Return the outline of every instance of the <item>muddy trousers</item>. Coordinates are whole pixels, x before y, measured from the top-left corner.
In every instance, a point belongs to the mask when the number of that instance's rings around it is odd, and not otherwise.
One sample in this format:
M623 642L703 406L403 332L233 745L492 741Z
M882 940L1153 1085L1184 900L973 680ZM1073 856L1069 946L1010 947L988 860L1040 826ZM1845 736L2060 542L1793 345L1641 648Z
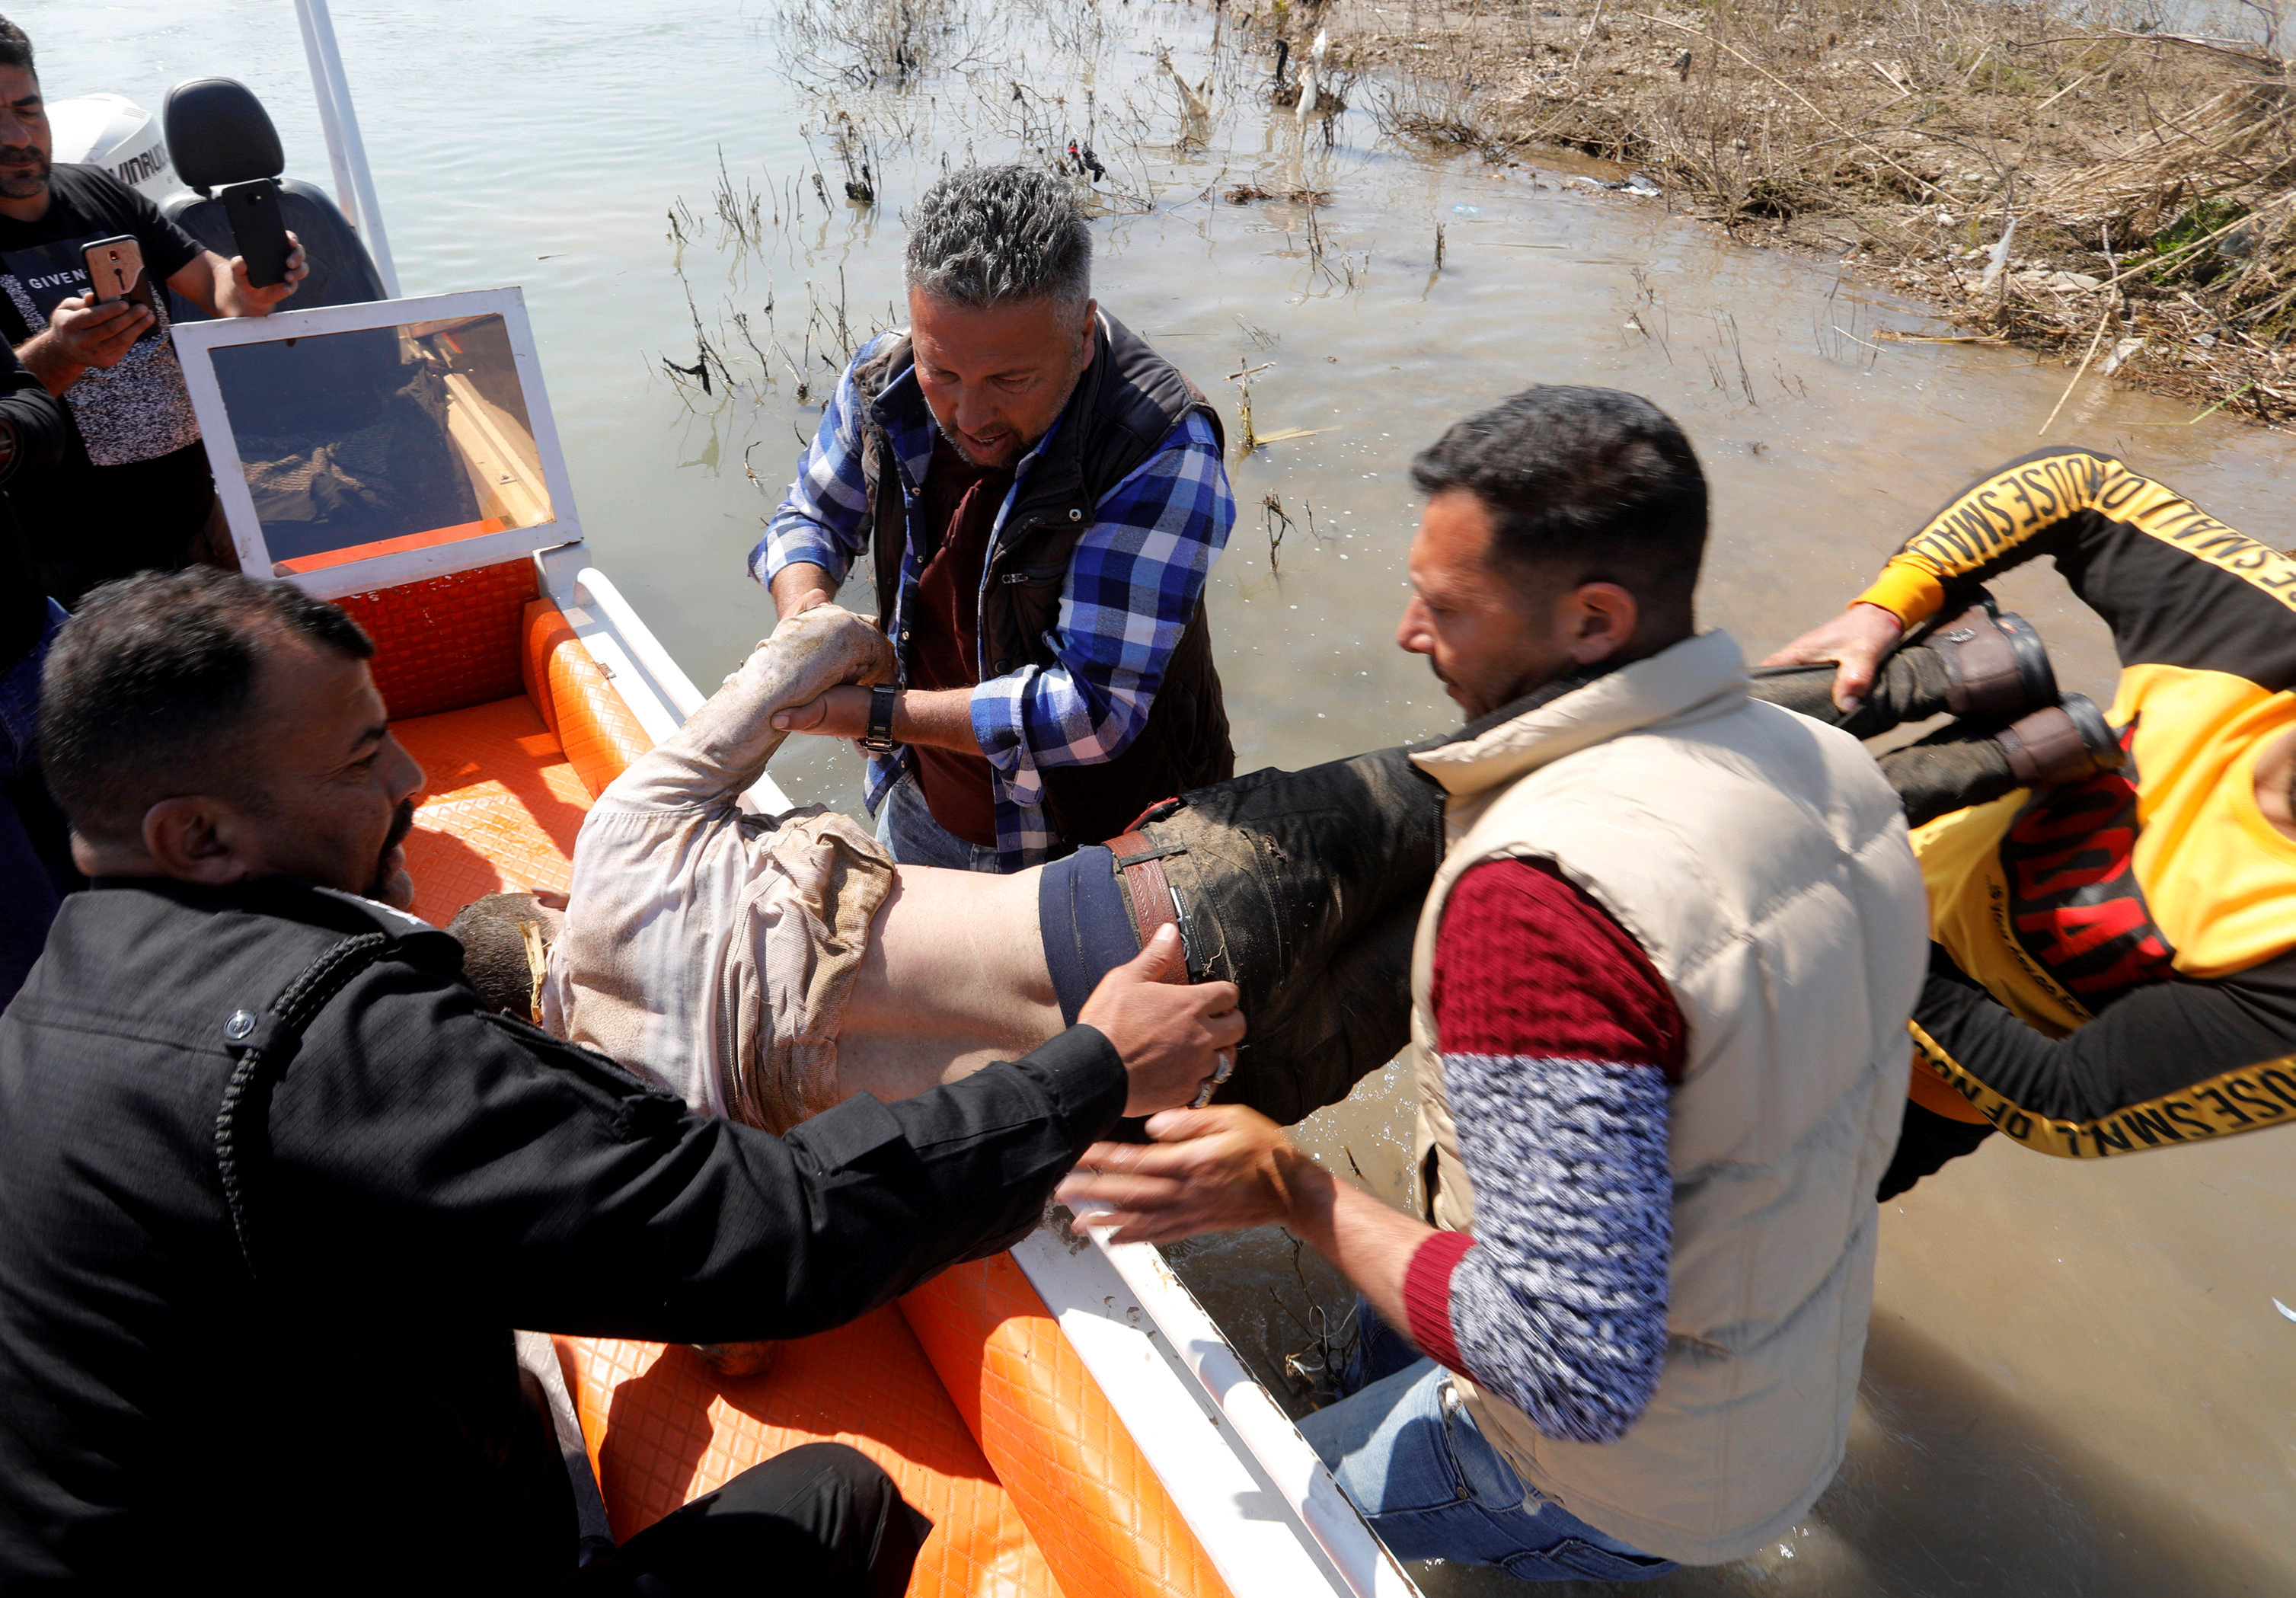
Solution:
M900 1598L931 1522L905 1502L890 1478L866 1456L844 1445L820 1443L801 1446L751 1468L714 1492L686 1504L587 1566L553 1591L608 1598L713 1598L755 1594L758 1598Z
M1285 1124L1345 1097L1357 1080L1390 1061L1408 1041L1410 954L1419 911L1443 851L1443 791L1396 748L1292 773L1267 769L1186 793L1152 808L1126 839L1123 856L1103 845L1079 850L1040 873L1039 910L1048 965L1065 1018L1071 1022L1102 975L1137 953L1142 942L1137 910L1120 863L1152 856L1184 938L1191 979L1234 981L1250 1030L1218 1101L1243 1102Z
M1250 1033L1218 1101L1243 1102L1287 1125L1345 1097L1357 1080L1390 1061L1408 1042L1410 962L1419 911L1442 856L1444 794L1398 747L1292 773L1267 769L1184 794L1150 809L1117 851L1105 845L1084 848L1044 869L1039 878L1039 921L1055 992L1071 1024L1099 979L1142 947L1137 902L1124 873L1152 857L1185 943L1191 979L1234 981ZM1916 647L1894 655L1861 711L1845 717L1831 704L1832 666L1755 673L1755 694L1866 737L1945 709L1946 673L1932 652ZM2010 792L2017 784L1998 743L1962 722L1939 736L1882 758L1914 824Z

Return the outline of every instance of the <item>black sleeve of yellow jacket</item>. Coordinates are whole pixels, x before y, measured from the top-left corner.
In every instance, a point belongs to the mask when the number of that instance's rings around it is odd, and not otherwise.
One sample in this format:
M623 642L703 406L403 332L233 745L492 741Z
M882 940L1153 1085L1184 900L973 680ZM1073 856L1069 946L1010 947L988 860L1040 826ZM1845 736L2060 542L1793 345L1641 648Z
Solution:
M800 1337L844 1323L1041 1215L1054 1183L1122 1113L1128 1077L1111 1045L1095 1028L1078 1026L1026 1056L898 1103L859 1095L780 1136L701 1114L597 1055L483 1011L468 989L406 963L379 963L328 1007L324 1029L283 1073L270 1110L273 1168L249 1206L258 1267L340 1303L352 1316L447 1307L473 1323L664 1341L706 1342Z
M1861 599L1890 608L1911 626L1964 601L1978 584L2037 556L2052 556L2074 592L2110 624L2123 667L2160 666L2237 675L2274 693L2296 685L2296 561L2228 528L2171 489L2095 451L2054 447L1988 472L1956 495L1903 546ZM2044 1152L2087 1157L2243 1130L2296 1115L2296 1076L2286 1061L2296 1046L2296 960L2286 956L2220 979L2173 979L2133 988L2067 1037L2054 1040L2003 1007L1939 949L1914 1019L1916 1042L1939 1074L2005 1132Z
M2284 955L2230 978L2203 981L2180 979L2135 987L2090 1021L2061 1039L2051 1039L2004 1008L1933 944L1930 972L1915 1012L1915 1044L1941 1076L2001 1131L2040 1151L2070 1158L2093 1157L2213 1137L2296 1119L2296 955Z
M1965 597L1976 586L2036 556L2053 556L2073 591L2110 625L2122 665L2155 664L2234 673L2276 692L2296 686L2296 561L2226 526L2166 486L2141 476L2111 456L2079 448L2052 447L1987 473L1953 497L1891 559L1880 579L1858 598L1890 609L1911 627Z

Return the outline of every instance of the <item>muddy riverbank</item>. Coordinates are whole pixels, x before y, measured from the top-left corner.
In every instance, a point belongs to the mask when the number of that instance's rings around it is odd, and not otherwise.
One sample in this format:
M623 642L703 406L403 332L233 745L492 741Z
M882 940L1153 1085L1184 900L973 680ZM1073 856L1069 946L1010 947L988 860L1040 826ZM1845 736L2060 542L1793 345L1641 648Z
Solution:
M2136 0L2087 8L2020 4L2011 0L1736 0L1701 6L1648 0L1334 0L1322 6L1244 0L1243 26L1296 61L1328 34L1327 77L1369 100L1398 135L1474 150L1494 163L1546 166L1557 146L1607 158L1647 179L1638 201L1685 211L1746 242L1795 249L1923 299L1957 326L1948 335L2059 354L2086 379L2118 383L2283 426L2296 414L2289 343L2296 329L2296 156L2287 63L2276 53L2277 9L2234 5L2207 12L2215 32L2169 26L2188 18Z

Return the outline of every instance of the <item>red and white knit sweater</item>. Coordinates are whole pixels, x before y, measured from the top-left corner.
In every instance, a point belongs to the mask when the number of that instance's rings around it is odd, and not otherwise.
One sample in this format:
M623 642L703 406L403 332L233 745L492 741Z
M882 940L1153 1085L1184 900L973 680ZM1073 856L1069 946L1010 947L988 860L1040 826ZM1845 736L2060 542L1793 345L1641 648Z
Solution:
M1641 1413L1657 1385L1666 1348L1672 1186L1668 1158L1669 1092L1685 1061L1685 1024L1670 992L1640 947L1605 912L1544 863L1507 857L1472 867L1452 890L1437 938L1432 993L1444 1075L1475 1198L1474 1233L1437 1233L1414 1253L1404 1286L1410 1335L1428 1355L1521 1409L1545 1434L1598 1442L1620 1437Z

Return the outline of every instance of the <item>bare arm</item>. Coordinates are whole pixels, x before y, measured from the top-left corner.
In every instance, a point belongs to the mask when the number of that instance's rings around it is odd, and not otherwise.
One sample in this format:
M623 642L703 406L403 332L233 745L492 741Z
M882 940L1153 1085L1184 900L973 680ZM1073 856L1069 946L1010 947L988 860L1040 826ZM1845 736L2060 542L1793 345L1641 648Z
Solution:
M1204 1232L1272 1224L1286 1226L1341 1268L1392 1328L1407 1327L1403 1287L1414 1254L1435 1230L1338 1180L1295 1148L1271 1120L1241 1105L1169 1111L1149 1120L1150 1144L1101 1143L1091 1147L1057 1195L1072 1206L1112 1206L1090 1218L1090 1225L1112 1228L1122 1242L1173 1242Z
M61 300L51 316L48 326L15 348L17 358L52 396L61 396L91 369L107 369L118 364L154 319L151 312L123 299L98 305L88 293Z
M807 608L808 600L815 603L825 602L833 598L838 586L820 564L795 561L775 576L769 589L779 618L786 619L797 610Z
M939 747L975 754L981 752L972 719L972 692L969 689L923 690L909 689L897 695L891 733L899 743ZM774 718L776 729L857 739L866 733L871 694L867 688L833 688L813 702L782 712Z
M1836 705L1846 712L1857 709L1874 682L1882 661L1896 645L1905 628L1893 612L1868 602L1853 602L1844 612L1799 637L1759 663L1765 668L1833 662L1839 665L1833 693Z

